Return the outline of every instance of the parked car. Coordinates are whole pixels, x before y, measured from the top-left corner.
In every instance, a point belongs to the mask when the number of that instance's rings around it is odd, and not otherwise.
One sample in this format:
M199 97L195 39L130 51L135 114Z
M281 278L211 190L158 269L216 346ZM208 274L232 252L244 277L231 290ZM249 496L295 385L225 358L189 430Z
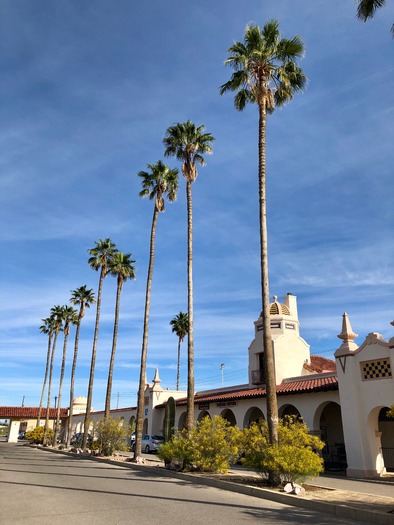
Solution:
M142 443L141 447L142 451L147 453L157 451L160 445L164 443L164 438L163 436L155 435L143 435L141 444Z
M18 440L24 440L25 438L26 432L24 431L20 431L22 432L19 432L18 436Z
M84 435L83 433L77 433L73 435L70 440L70 444L77 447L81 447L83 443L83 439ZM89 445L92 441L92 436L89 434L88 433L87 442Z

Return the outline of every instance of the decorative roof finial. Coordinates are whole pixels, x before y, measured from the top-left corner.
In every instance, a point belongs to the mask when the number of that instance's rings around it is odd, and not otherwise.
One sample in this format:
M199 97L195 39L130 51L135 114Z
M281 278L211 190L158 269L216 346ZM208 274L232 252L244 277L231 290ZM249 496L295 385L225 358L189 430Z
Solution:
M158 368L156 368L154 380L153 378L153 382L155 385L161 382L161 381L159 377L159 373Z
M335 353L336 357L347 354L356 350L358 346L354 341L358 336L352 329L349 318L346 312L343 314L342 327L342 331L337 337L343 340L343 342L339 349Z

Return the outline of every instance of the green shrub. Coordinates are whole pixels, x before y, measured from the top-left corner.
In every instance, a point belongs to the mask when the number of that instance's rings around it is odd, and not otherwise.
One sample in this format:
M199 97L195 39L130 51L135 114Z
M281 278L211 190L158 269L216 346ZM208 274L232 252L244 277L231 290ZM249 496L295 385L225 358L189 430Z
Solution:
M39 426L32 430L26 432L25 437L26 441L27 440L31 443L38 444L42 444L43 442L44 432L44 428L43 426ZM47 442L51 442L54 434L52 429L48 429L47 434Z
M171 463L183 470L197 470L207 472L228 472L230 465L239 457L239 448L241 432L237 427L233 427L225 420L219 416L215 416L212 420L208 417L203 418L189 433L186 429L176 433L170 441L160 446L157 455L167 464Z
M123 451L127 450L126 439L130 432L128 426L123 426L123 420L110 417L108 418L103 418L97 421L94 428L94 437L98 438L93 441L95 450L97 450L105 456L111 456L116 450Z
M249 428L243 430L244 455L243 463L248 467L259 472L263 475L273 473L280 478L282 482L303 482L308 475L314 477L323 471L323 459L316 453L323 448L324 444L317 436L312 436L304 422L292 417L287 417L279 421L278 430L278 445L270 445L268 438L268 425L264 420L254 424Z
M394 405L392 405L389 410L388 410L386 414L388 416L386 417L394 418Z

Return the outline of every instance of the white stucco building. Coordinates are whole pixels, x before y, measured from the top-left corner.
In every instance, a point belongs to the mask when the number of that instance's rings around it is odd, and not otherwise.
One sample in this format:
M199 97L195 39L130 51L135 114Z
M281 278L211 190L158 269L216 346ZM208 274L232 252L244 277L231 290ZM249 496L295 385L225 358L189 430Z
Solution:
M394 380L392 370L394 355L394 337L387 342L377 333L370 333L360 347L354 341L357 336L353 331L347 314L343 314L342 330L338 336L342 341L332 360L312 355L308 344L300 335L296 296L287 293L281 304L275 296L270 308L277 389L279 417L289 414L301 416L312 432L320 436L326 444L323 453L327 468L346 470L348 476L365 478L378 477L385 474L387 470L394 470L394 420L387 417L387 410L394 402ZM242 428L266 415L265 379L263 357L262 321L261 317L254 323L255 335L244 357L248 357L249 379L247 384L198 392L195 395L195 416L197 421L206 416L220 415ZM158 370L153 381L146 385L144 424L144 433L163 434L166 400L172 396L176 403L175 428L183 428L186 416L186 393L162 388ZM110 411L114 415L132 423L136 415L135 407ZM83 421L82 417L75 417L76 432L80 430ZM92 413L93 418L102 418L103 412Z
M276 297L270 307L272 336L274 353L279 415L299 415L313 433L321 437L326 445L323 451L326 467L330 469L345 469L349 477L370 478L382 476L389 470L394 471L394 419L387 417L387 410L394 402L394 380L392 370L394 355L394 337L385 342L380 334L370 333L359 347L355 342L357 335L353 332L347 313L343 314L342 330L338 336L342 341L332 360L312 355L308 344L300 335L296 296L287 293L281 304ZM200 420L205 416L219 415L242 428L261 418L266 418L266 401L263 347L262 320L260 316L254 323L255 336L244 356L248 361L248 384L204 391L195 393L195 419ZM163 434L166 401L171 397L175 398L176 410L175 427L180 429L184 427L186 416L186 392L162 389L158 369L152 382L146 384L143 433ZM112 416L125 419L126 424L135 421L136 407L111 410ZM79 416L74 409L73 424L75 432L83 431L83 398L77 398ZM92 421L103 417L103 412L92 412ZM0 410L0 417L6 417Z

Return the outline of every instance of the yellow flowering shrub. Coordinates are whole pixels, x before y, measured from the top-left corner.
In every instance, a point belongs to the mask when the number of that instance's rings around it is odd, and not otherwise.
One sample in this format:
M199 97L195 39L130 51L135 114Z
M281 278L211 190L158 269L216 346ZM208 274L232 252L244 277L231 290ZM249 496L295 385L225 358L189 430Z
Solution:
M318 437L310 434L307 425L300 420L292 417L287 417L279 421L278 430L278 445L270 445L268 439L268 425L265 420L254 424L249 428L243 430L244 456L243 461L244 465L265 475L269 473L274 473L279 476L282 482L301 482L310 476L315 477L324 470L323 459L316 453L323 448L324 444Z
M161 446L158 451L158 456L167 464L171 463L183 470L197 470L207 472L214 472L223 473L228 471L231 465L239 456L241 437L241 431L236 427L230 426L230 424L220 416L215 416L212 420L208 417L203 418L190 432L184 430L175 434L171 440Z

